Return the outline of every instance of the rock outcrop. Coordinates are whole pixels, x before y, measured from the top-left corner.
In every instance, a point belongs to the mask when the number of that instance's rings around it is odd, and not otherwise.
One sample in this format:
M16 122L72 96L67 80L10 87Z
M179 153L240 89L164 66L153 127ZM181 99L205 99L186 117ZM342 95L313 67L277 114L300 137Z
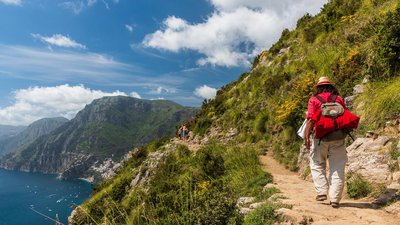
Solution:
M383 183L388 184L392 183L391 176L389 169L390 157L389 152L392 144L387 136L382 136L376 139L372 138L357 138L351 145L347 147L348 155L349 160L346 168L348 172L355 172L360 174L367 179L377 183Z

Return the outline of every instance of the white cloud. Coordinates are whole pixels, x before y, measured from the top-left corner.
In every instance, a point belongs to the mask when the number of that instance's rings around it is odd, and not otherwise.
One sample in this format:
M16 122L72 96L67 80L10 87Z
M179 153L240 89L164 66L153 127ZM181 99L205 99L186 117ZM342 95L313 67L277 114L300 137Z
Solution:
M128 96L123 92L118 91L110 92L105 92L98 90L93 90L82 85L72 86L67 84L53 87L31 87L27 89L21 89L14 92L13 97L16 102L12 105L4 108L0 108L0 120L2 124L17 125L27 125L39 119L47 117L55 117L62 116L70 119L74 117L78 111L84 108L85 105L90 103L94 100L106 96ZM134 93L139 96L140 95L132 91L131 95Z
M165 98L161 97L157 97L159 98L151 98L150 100L154 101L157 100L165 100Z
M176 89L172 88L167 88L160 86L156 87L153 87L151 91L150 90L149 94L155 94L170 93L176 93Z
M133 26L128 24L125 24L125 28L130 32L132 33L133 31Z
M71 48L82 49L86 49L86 46L76 42L69 37L61 35L62 34L56 34L50 37L43 36L38 34L30 34L35 38L41 40L41 41L51 45L62 47Z
M20 0L0 0L0 2L1 2L7 5L18 5L18 6L22 4L22 1Z
M199 97L206 99L211 99L215 97L217 92L217 89L210 87L206 85L204 85L195 89L194 94Z
M128 64L118 61L107 55L102 54L78 51L70 51L62 49L54 49L54 51L49 51L45 49L32 48L23 46L10 46L0 44L0 76L4 79L9 79L22 80L26 83L52 84L77 83L88 85L114 87L122 89L128 93L132 89L141 93L145 93L145 98L149 98L162 95L171 99L175 98L176 89L184 89L190 81L187 77L182 77L182 72L162 74L156 75L152 72L142 67L132 64ZM185 104L194 105L193 101Z
M140 93L135 92L131 92L130 95L132 97L141 99L142 97L138 94Z
M78 14L80 13L87 7L83 1L71 2L73 1L69 1L67 2L63 2L58 5L61 6L67 9L72 11L74 14Z
M251 60L259 53L263 50L268 49L279 37L284 28L293 28L298 18L308 12L313 14L318 12L322 5L328 0L317 0L313 1L305 0L284 0L280 1L266 0L209 0L216 10L202 23L192 24L185 20L174 16L170 16L164 20L162 28L146 36L142 43L147 47L162 49L174 52L190 49L201 53L204 57L198 60L199 65L209 64L223 66L237 66L250 65Z
M97 3L97 0L88 0L87 2L87 6L90 7Z
M282 0L278 1L274 0L209 0L211 3L217 10L224 11L234 10L240 7L245 7L253 9L258 9L260 10L268 8L271 9L278 11L287 8L292 4L297 4L295 3L300 1L288 0Z
M60 51L58 50L50 51L43 49L39 49L20 46L9 46L0 44L0 71L6 75L14 78L18 78L26 80L31 80L49 82L62 82L93 83L110 85L111 83L118 82L125 83L135 81L139 87L148 83L157 83L148 77L143 75L148 73L145 69L131 65L119 62L106 55L94 53L82 52Z
M98 0L75 0L71 1L66 1L58 4L60 6L72 11L75 14L79 14L84 10L93 6L98 3ZM106 9L110 9L108 2L109 1L103 0L102 1ZM115 4L119 4L119 0L108 0Z

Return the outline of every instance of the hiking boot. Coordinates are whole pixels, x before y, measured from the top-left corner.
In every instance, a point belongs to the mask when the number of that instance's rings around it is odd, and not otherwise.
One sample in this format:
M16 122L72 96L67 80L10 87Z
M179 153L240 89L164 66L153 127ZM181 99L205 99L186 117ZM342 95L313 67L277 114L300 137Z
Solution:
M327 200L327 195L317 195L316 198L317 201L322 201Z
M337 202L332 202L330 203L332 207L333 208L339 208L339 203Z

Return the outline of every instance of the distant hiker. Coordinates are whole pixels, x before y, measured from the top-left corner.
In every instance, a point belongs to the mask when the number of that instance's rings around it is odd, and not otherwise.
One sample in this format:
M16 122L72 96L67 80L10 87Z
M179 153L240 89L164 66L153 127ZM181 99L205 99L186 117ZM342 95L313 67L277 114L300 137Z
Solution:
M182 130L182 140L187 140L188 139L188 135L189 131L187 127L185 126L187 125L183 125Z
M178 133L178 135L180 140L187 140L189 131L187 127L185 126L187 125L183 125L179 128Z
M327 199L328 193L332 207L337 208L342 197L342 193L344 188L345 176L345 166L348 161L345 143L346 131L340 128L344 127L353 128L357 126L359 118L353 115L347 111L343 98L339 94L336 88L327 77L320 77L318 82L314 88L314 94L309 100L308 104L307 119L305 135L305 145L307 149L311 148L310 153L310 165L311 173L317 194L316 201L323 201ZM322 111L329 104L330 113L334 112L335 115L325 115L326 111ZM326 174L327 160L329 160L329 176L327 180ZM349 124L347 120L351 120L352 124L348 125ZM312 126L315 129L311 135ZM354 121L352 116L356 117Z

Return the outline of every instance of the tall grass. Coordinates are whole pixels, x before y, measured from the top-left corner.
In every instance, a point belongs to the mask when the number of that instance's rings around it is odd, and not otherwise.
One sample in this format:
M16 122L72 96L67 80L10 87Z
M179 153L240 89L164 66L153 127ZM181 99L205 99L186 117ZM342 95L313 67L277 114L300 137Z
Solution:
M184 225L199 224L242 224L243 218L236 207L236 203L239 196L259 196L265 184L272 182L272 176L262 171L258 159L259 152L255 147L244 146L226 147L216 141L198 150L195 155L190 152L186 146L180 145L176 146L174 151L164 157L155 170L145 172L150 174L148 180L139 187L131 188L130 183L137 173L138 169L124 170L107 186L103 188L82 207L83 211L79 221L84 221L88 224L138 224L180 224ZM276 192L270 192L269 196L262 196L266 198ZM150 146L148 150L154 150Z
M376 128L383 125L387 119L393 118L400 117L400 93L399 89L400 85L400 78L392 79L390 83L386 82L376 82L369 85L367 90L357 99L358 105L362 104L362 107L360 113L362 116L363 124L367 124L373 128Z

